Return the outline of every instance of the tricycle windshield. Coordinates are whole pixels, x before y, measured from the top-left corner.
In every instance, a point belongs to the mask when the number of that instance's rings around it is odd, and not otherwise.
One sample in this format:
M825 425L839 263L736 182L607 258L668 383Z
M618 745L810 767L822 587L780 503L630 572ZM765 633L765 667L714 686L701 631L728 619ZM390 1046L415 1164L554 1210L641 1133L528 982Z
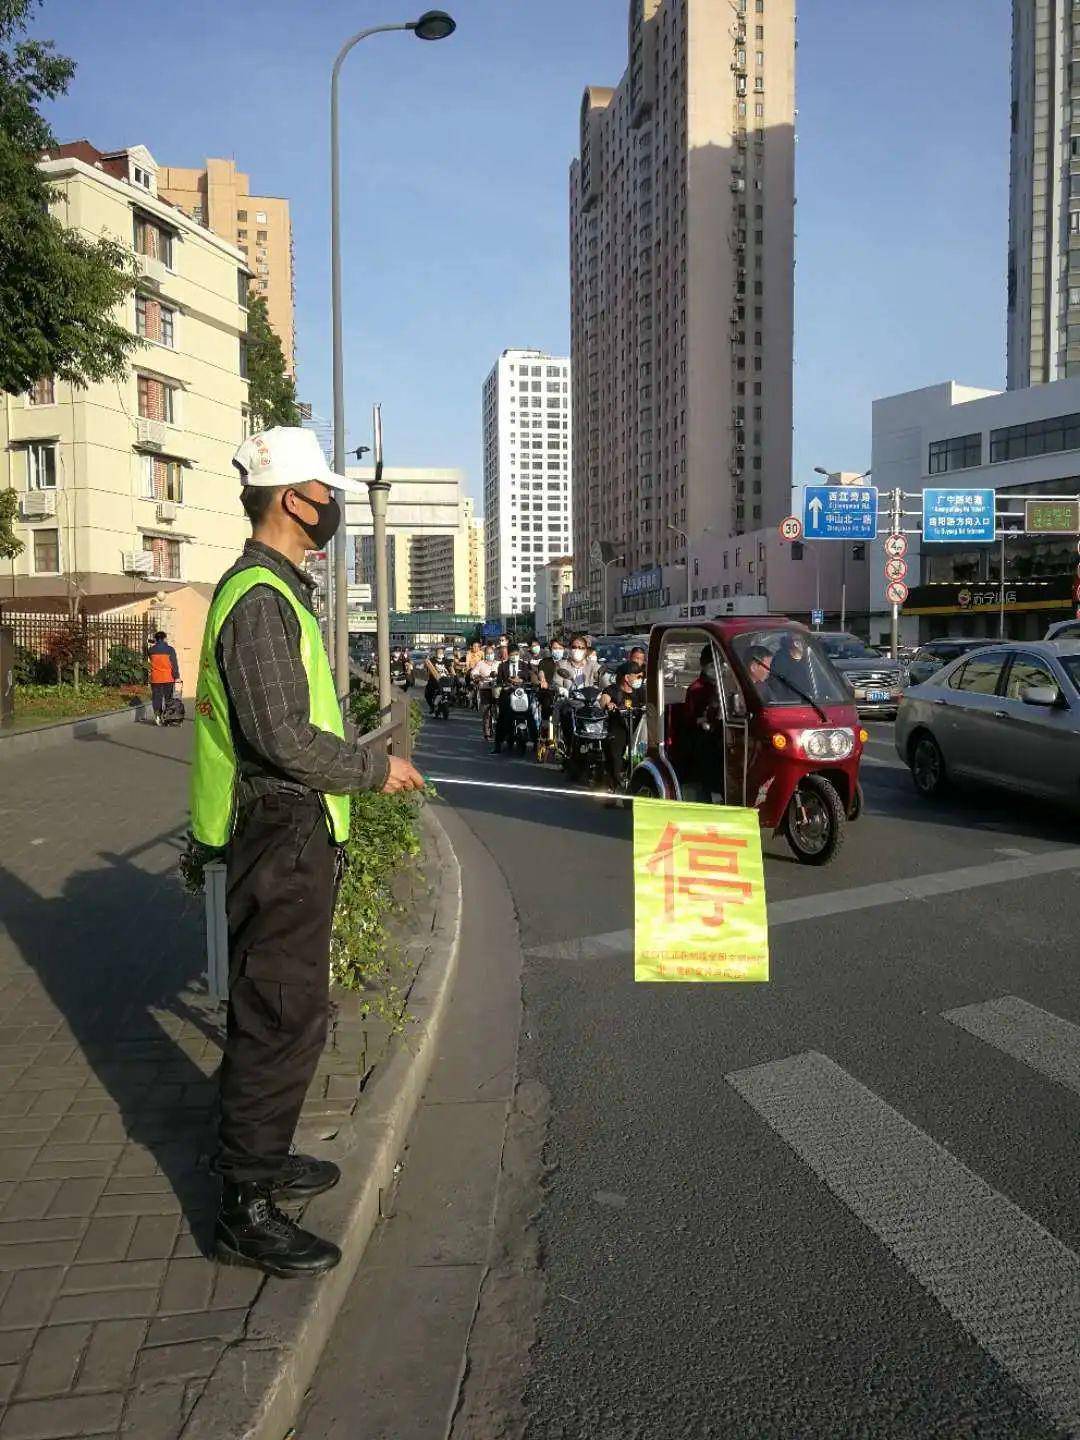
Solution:
M851 703L851 691L830 663L819 642L807 632L783 628L743 632L730 640L732 650L753 683L760 702L766 706L845 705Z

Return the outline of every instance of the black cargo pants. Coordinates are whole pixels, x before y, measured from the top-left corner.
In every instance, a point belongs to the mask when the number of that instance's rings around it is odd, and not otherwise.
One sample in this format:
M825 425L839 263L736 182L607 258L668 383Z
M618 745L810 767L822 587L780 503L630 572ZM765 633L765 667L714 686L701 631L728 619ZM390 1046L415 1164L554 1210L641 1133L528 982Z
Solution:
M280 793L257 797L243 808L227 853L227 909L230 967L230 985L226 1040L220 1075L220 1137L215 1169L230 1183L272 1180L282 1171L304 1099L326 1039L329 995L329 946L342 855L330 836L321 799L311 792Z

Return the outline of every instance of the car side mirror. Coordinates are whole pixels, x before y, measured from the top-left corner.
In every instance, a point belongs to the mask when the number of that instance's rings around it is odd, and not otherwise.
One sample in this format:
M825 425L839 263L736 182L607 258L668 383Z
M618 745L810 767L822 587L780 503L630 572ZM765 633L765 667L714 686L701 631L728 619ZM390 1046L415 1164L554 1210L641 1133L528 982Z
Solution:
M1060 690L1055 686L1030 686L1023 691L1022 696L1023 703L1030 705L1046 707L1057 707L1063 702Z

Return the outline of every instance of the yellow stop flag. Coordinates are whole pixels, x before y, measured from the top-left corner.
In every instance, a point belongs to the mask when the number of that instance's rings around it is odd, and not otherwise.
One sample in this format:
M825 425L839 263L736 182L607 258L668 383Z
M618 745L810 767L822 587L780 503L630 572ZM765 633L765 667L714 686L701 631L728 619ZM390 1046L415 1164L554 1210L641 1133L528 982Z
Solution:
M759 821L754 809L635 798L634 811L635 980L672 982L765 981L769 979L768 928Z

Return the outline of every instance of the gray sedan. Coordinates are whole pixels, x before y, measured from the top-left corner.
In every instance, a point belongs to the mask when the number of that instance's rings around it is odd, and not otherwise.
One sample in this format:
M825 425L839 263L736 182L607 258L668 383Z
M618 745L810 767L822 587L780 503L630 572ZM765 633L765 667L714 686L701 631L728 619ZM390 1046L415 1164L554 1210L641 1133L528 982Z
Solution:
M974 650L935 674L930 681L908 689L899 709L895 732L898 754L910 766L917 789L926 796L937 794L950 778L982 781L1058 801L1080 803L1080 640L1004 643Z

